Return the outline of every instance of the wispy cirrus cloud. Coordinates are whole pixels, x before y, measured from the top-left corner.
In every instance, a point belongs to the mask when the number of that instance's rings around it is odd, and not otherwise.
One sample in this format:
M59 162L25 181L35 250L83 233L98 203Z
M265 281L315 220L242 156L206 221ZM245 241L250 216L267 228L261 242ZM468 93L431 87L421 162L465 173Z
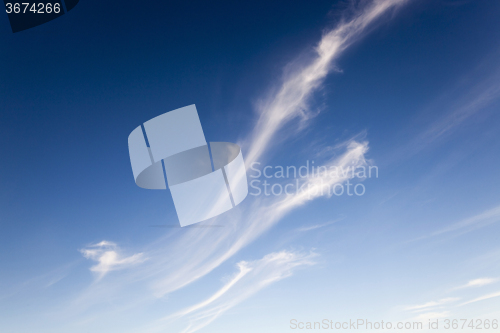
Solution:
M412 320L417 320L423 322L430 320L428 319L444 318L452 316L451 309L457 309L463 306L474 303L493 298L500 297L500 292L496 292L477 297L466 302L457 303L462 299L459 297L449 297L440 299L436 301L431 301L421 304L402 307L401 310L420 314L412 318ZM480 287L491 284L499 280L498 279L490 278L479 278L470 281L463 285L453 289L455 291L467 288Z
M500 292L494 292L496 293L492 293L481 296L465 302L460 304L460 306L468 305L469 304L474 303L485 300L493 298L500 297Z
M459 234L471 231L500 221L500 205L495 207L487 210L474 216L470 217L458 222L452 224L446 227L436 231L430 234L430 237L437 236L454 232Z
M498 281L498 279L496 278L480 278L472 280L465 284L454 289L460 289L476 287L480 287L494 283Z
M403 311L410 312L415 314L415 316L407 320L418 321L416 322L426 323L430 320L435 319L450 317L453 313L447 309L461 299L460 298L454 297L450 297L446 298L443 298L435 301L431 301L421 304L406 306L402 308Z
M435 122L415 140L420 143L418 146L426 145L435 141L452 133L459 125L463 124L466 120L487 107L500 97L500 84L498 84L498 76L494 82L489 82L490 86L483 87L478 91L474 91L473 96L468 96L469 100L463 101L462 105L451 111Z
M186 328L181 332L186 333L192 333L197 331L204 327L228 310L256 293L262 289L274 283L290 276L299 268L306 266L315 265L314 261L315 253L303 253L287 251L283 251L275 253L271 253L258 260L252 261L242 261L237 264L238 272L221 288L215 293L207 299L201 302L180 311L163 319L154 325L155 330L162 326L160 322L164 322L165 327L174 320L182 319L187 321Z
M423 323L427 323L429 320L433 319L446 318L451 316L453 314L449 311L443 311L441 312L431 312L423 313L413 318L412 319L416 321L419 321Z
M423 304L408 306L404 308L404 310L409 311L418 311L427 310L445 305L458 301L461 298L453 298L449 297L451 298L444 298L437 301L431 301Z
M304 226L297 229L297 231L302 232L310 231L329 226L345 219L345 217L340 217L342 218L337 219L324 223L307 226Z
M390 10L407 1L405 0L375 0L359 10L349 19L345 19L335 28L325 33L315 49L315 54L309 62L298 64L283 80L274 94L259 103L259 119L252 133L245 141L245 146L249 147L246 157L247 165L261 158L264 153L272 146L271 141L279 130L292 120L299 118L304 121L312 117L309 106L311 95L320 88L325 78L332 69L334 61L351 45L360 39L366 32L368 28Z
M399 158L412 156L427 148L439 143L451 136L470 122L473 117L486 113L499 103L500 97L500 68L497 64L498 51L492 55L488 56L485 62L473 70L469 72L469 75L462 79L460 84L450 91L443 95L434 103L427 107L427 113L438 114L438 116L406 145L398 150L395 155ZM487 66L487 70L483 69Z
M457 222L451 224L445 227L435 231L423 236L417 237L409 242L419 241L427 238L443 236L448 235L459 235L467 233L477 229L485 227L494 223L500 222L500 206L496 206L496 207L486 210L476 215L469 217Z
M99 278L103 277L110 271L123 269L144 262L145 258L143 253L138 253L125 258L120 254L120 250L116 243L106 241L102 241L98 243L90 245L80 251L85 258L98 262L98 263L90 268L91 271L97 273Z

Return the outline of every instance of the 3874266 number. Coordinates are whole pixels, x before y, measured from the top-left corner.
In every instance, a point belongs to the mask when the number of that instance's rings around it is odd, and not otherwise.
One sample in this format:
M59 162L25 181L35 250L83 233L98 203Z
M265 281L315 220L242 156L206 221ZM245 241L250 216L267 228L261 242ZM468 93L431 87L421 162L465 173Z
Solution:
M24 13L29 12L27 13L43 14L47 13L48 14L54 13L58 14L61 10L61 7L60 3L46 3L48 4L42 3L6 3L6 10L7 14L15 13L16 14Z

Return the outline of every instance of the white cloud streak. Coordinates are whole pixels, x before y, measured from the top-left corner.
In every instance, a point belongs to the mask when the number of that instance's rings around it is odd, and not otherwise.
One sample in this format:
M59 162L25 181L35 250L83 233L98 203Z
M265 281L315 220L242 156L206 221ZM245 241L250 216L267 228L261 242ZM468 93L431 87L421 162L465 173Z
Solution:
M470 304L485 300L493 298L500 297L500 292L496 292L494 293L493 293L481 296L466 302L465 302L459 305L462 306Z
M498 281L498 279L496 278L479 278L470 281L464 285L460 286L454 289L461 289L475 287L480 287L494 283Z
M490 86L483 88L470 100L466 102L462 105L435 122L422 134L418 137L417 141L424 144L428 144L437 140L442 137L449 135L454 129L463 123L469 118L487 107L500 96L500 84L497 82L493 82Z
M325 33L315 50L315 55L311 62L300 65L286 77L275 94L261 103L259 108L260 116L252 134L249 138L249 151L246 155L246 165L258 160L270 146L271 140L282 127L293 119L300 118L305 121L311 117L309 110L309 101L312 95L321 85L323 81L332 68L332 64L343 52L347 48L362 37L367 28L392 8L405 2L405 0L376 0L361 10L352 18L343 22L333 29Z
M455 302L459 300L459 298L446 298L436 301L431 301L423 304L417 305L409 306L404 309L407 311L414 311L429 310L427 309L443 306L443 305Z
M447 226L423 236L418 237L410 241L412 242L430 238L433 237L438 237L452 234L451 235L455 236L467 233L477 229L485 227L492 224L500 221L500 206L496 206L496 207L486 210L483 212Z
M500 206L496 206L477 215L470 217L439 230L432 233L430 236L437 236L453 232L468 232L500 221Z
M411 319L417 321L427 324L428 321L433 319L444 318L450 317L452 315L450 311L445 311L441 312L430 312L421 314Z
M480 79L468 77L462 82L478 81L471 88L469 84L465 87L457 87L454 91L444 95L435 104L428 107L434 114L439 114L441 115L430 124L407 145L401 148L395 156L404 156L408 157L417 153L447 138L469 122L466 122L480 113L486 112L500 99L500 68L497 64L498 55L496 53L493 61L488 60L488 73L485 74L481 66L474 71L472 76L477 76L477 72L481 72ZM456 97L450 102L450 94Z
M301 227L297 229L297 231L302 232L310 231L329 226L345 219L345 217L343 217L338 219L324 223Z
M245 261L237 263L238 271L233 278L209 298L199 303L163 319L164 325L158 324L154 325L155 332L161 327L167 328L169 323L176 319L185 318L187 321L186 327L181 333L193 333L204 327L228 310L253 295L260 290L275 282L279 281L292 275L295 270L301 267L316 264L313 260L316 254L312 253L307 254L287 251L283 251L266 255L262 259L249 262Z
M144 253L140 253L127 257L122 257L119 252L121 251L115 243L107 241L102 241L99 243L90 245L86 248L79 250L85 258L93 260L99 263L90 268L91 271L98 274L99 279L105 276L109 271L124 269L145 261Z

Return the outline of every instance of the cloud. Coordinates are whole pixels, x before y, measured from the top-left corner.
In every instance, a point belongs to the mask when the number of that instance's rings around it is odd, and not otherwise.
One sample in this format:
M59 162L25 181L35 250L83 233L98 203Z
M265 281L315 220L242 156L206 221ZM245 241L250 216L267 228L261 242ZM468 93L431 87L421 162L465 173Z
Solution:
M423 304L410 306L404 308L406 309L403 310L410 311L415 311L428 310L429 308L433 308L442 306L451 303L455 302L459 300L459 298L446 298L436 301L431 301Z
M462 306L477 302L493 298L500 297L500 292L495 292L497 293L493 293L481 296L471 300L463 303L458 306Z
M192 333L197 331L204 327L228 310L267 286L290 276L300 267L316 264L312 259L317 255L313 253L306 254L297 252L282 251L275 253L271 253L258 260L248 262L244 261L237 263L238 272L221 288L209 298L199 303L178 312L163 319L166 325L173 320L183 318L187 319L186 328L181 332L186 333ZM155 324L155 329L159 328L159 324Z
M266 99L260 102L259 107L260 116L253 132L248 139L249 150L246 154L245 159L248 165L257 160L271 147L270 143L278 131L286 124L295 119L299 118L304 122L313 116L309 109L309 101L313 93L320 88L326 76L333 68L332 64L343 52L347 48L363 36L368 27L393 8L407 1L404 0L376 0L360 10L349 20L344 20L335 28L325 33L316 48L313 58L308 62L296 65L285 78L277 90Z
M321 224L319 224L308 226L301 227L297 229L297 231L302 232L310 231L313 230L325 227L333 224L343 220L346 218L344 217L331 221Z
M421 314L413 318L413 320L419 321L425 323L432 319L444 318L449 317L451 316L451 312L447 311L442 311L444 312L430 312Z
M430 236L436 236L448 233L455 232L460 232L462 233L471 231L491 224L500 221L500 205L479 214L463 220L437 231L432 233Z
M473 287L480 287L497 282L499 280L496 278L480 278L469 281L467 284L460 286L454 289L461 289Z
M451 297L449 298L445 298L435 301L431 301L426 303L404 307L403 310L415 313L421 313L410 319L416 321L424 323L428 322L430 320L434 319L450 317L452 312L446 310L444 311L438 311L439 309L444 310L443 308L447 307L451 304L456 303L461 298L455 298Z
M421 236L409 241L411 242L418 241L432 237L442 236L448 234L461 235L472 231L489 225L500 221L500 205L495 207L487 210L474 216L465 219L433 232L427 235Z
M35 288L40 289L46 289L51 287L68 276L70 273L81 260L75 260L75 261L65 264L50 270L47 272L24 281L20 281L15 285L10 286L8 289L2 290L1 289L2 293L0 293L0 300L3 300L14 297L18 298L19 294L28 292Z
M498 76L495 81L496 82L491 83L491 86L481 87L480 91L475 91L473 96L467 101L463 102L461 106L453 110L435 122L423 133L419 137L417 141L428 144L450 134L454 129L463 123L469 118L487 107L500 96L500 84L498 84Z
M91 267L90 270L99 274L100 279L110 271L127 268L142 262L145 260L143 253L139 253L128 257L122 257L119 253L119 248L115 243L107 241L102 241L99 243L90 245L86 248L79 250L85 258L98 262L98 264Z
M434 144L441 142L452 135L463 126L468 124L473 117L491 110L500 97L500 68L497 63L498 55L498 50L491 55L487 56L486 60L466 75L455 88L442 95L438 100L428 107L426 113L439 114L427 127L406 145L400 148L394 155L397 159L403 157L406 158L412 156Z

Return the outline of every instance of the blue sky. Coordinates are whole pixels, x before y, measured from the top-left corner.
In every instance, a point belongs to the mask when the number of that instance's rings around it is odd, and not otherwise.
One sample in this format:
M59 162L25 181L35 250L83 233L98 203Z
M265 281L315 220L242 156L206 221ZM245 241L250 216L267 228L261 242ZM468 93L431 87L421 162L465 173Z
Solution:
M490 1L386 1L343 1L156 4L154 9L144 5L83 1L68 14L35 28L12 35L6 15L0 21L0 113L1 190L0 223L0 332L289 332L292 318L302 322L363 320L397 322L439 320L443 332L445 319L500 319L500 248L498 244L500 213L500 178L497 171L500 160L500 107L499 24L500 4ZM239 142L248 167L257 160L263 166L302 166L308 162L328 166L378 166L379 176L357 181L367 189L363 196L304 194L293 196L249 196L238 207L195 228L176 228L178 221L169 191L144 190L134 185L126 137L138 125L162 113L195 103L208 141ZM321 179L331 185L345 185L345 177ZM304 185L314 184L319 179L298 179ZM284 185L288 180L273 178L271 182Z

